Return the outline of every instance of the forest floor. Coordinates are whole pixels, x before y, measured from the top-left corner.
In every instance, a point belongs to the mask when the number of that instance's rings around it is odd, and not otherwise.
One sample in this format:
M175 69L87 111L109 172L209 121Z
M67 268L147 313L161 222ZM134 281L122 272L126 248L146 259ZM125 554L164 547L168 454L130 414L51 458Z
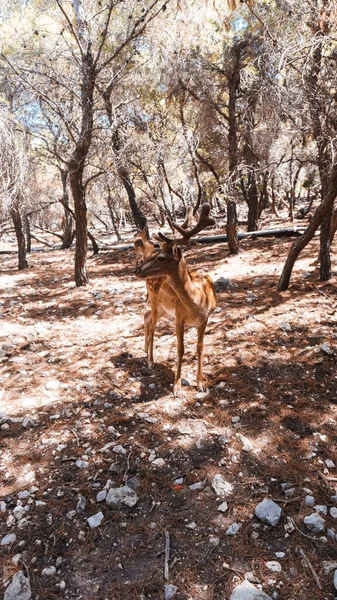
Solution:
M182 376L189 382L178 399L171 394L177 355L173 324L164 320L158 324L155 340L155 369L149 370L144 356L143 315L146 305L145 284L133 276L134 252L109 250L87 260L91 286L75 289L73 282L73 251L51 251L30 254L28 271L17 272L15 255L0 256L0 386L1 486L0 539L13 532L17 537L12 544L0 546L3 588L20 568L29 578L34 600L71 599L81 600L163 600L167 583L177 586L175 600L228 600L234 586L247 578L277 600L326 600L334 598L333 573L337 567L336 514L332 511L337 485L337 473L330 460L337 464L337 375L336 368L337 336L336 279L320 284L316 265L312 264L319 252L316 239L296 263L289 292L277 293L277 282L292 239L270 239L242 241L240 255L228 256L227 245L194 246L185 253L188 264L194 269L207 270L214 280L222 276L231 280L232 288L217 294L218 309L210 318L205 339L204 367L209 391L198 395L195 385L196 367L196 330L187 330ZM98 493L128 483L133 487L139 499L135 507L115 510L96 498ZM282 508L282 519L274 528L254 517L255 507L267 496ZM315 510L324 511L325 532L313 534L302 521ZM210 484L217 473L234 487L225 498L217 496ZM164 578L165 542L170 540L169 579ZM102 511L101 525L91 530L86 519ZM313 495L316 509L305 506L304 496ZM228 535L228 529L234 522L241 526L234 535ZM270 570L269 560L278 562L282 570ZM225 499L229 507L224 514L217 509Z

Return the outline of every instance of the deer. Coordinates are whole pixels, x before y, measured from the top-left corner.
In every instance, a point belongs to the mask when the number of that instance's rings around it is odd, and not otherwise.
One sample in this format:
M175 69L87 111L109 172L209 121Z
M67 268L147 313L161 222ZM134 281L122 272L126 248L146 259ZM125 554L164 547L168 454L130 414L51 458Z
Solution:
M169 226L174 230L178 232L181 236L172 239L160 232L156 237L161 243L159 251L136 267L135 276L146 280L150 300L151 310L146 312L144 317L145 331L145 345L149 367L153 367L153 340L156 324L159 318L163 316L175 318L178 356L173 392L176 397L181 394L181 370L184 351L184 334L185 326L196 326L198 331L197 350L198 367L197 372L197 387L200 391L204 389L202 366L202 360L204 344L204 336L209 316L216 307L215 291L212 280L209 275L189 271L180 246L186 245L192 237L204 229L215 224L214 219L209 216L210 210L210 205L205 203L201 207L199 219L196 225L189 229L185 229L168 218Z
M136 258L136 267L141 260L145 260L154 254L155 248L154 244L147 239L146 231L145 228L138 230L134 236L135 240L134 242L134 246Z

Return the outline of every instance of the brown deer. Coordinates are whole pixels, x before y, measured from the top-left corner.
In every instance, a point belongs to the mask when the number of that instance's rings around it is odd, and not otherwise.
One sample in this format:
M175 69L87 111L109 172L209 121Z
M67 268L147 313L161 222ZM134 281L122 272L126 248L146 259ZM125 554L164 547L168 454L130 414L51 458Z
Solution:
M136 268L135 273L137 277L146 279L152 311L145 312L145 345L148 357L148 363L151 368L153 364L153 337L157 321L162 316L175 317L178 352L178 360L174 386L174 394L179 395L181 391L181 368L184 351L184 332L185 326L196 326L198 331L197 353L198 359L197 386L199 390L203 389L202 360L204 335L209 315L216 307L215 291L211 278L207 275L189 272L180 246L186 245L191 238L206 227L214 225L215 221L209 216L210 208L209 204L204 204L201 209L199 220L195 226L188 230L171 221L170 226L180 233L181 237L172 239L161 233L157 234L162 244L159 251Z
M133 238L135 238L134 245L135 252L136 258L136 267L141 260L145 260L152 256L155 252L155 248L154 244L147 239L146 231L145 228L137 231Z

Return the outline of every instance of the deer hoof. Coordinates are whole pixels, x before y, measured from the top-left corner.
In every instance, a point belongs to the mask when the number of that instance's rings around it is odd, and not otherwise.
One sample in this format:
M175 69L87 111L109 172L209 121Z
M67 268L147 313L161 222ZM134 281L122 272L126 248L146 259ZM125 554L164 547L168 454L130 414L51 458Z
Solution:
M175 383L173 390L174 396L177 397L181 396L182 395L181 388L181 384L180 382L176 384Z

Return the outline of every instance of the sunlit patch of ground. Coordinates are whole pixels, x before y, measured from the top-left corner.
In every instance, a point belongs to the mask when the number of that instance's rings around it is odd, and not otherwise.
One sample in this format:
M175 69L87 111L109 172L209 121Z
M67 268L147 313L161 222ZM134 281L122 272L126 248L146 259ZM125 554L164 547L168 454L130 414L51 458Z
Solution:
M144 283L133 278L133 252L104 251L87 262L92 285L77 290L72 283L73 253L57 251L30 255L28 272L16 272L16 257L4 259L0 282L0 409L13 419L1 431L1 465L2 491L10 510L15 506L18 491L37 487L28 512L28 521L22 529L6 523L9 512L0 513L0 537L14 531L18 542L0 550L6 566L5 579L13 573L12 556L22 551L36 597L90 599L163 597L164 530L169 531L171 542L170 581L180 588L176 599L224 599L246 572L252 571L270 595L277 591L279 600L333 599L332 579L322 571L322 561L335 560L337 543L309 536L302 519L310 512L303 506L303 487L313 489L316 503L330 506L337 472L324 472L327 457L337 464L336 441L337 393L336 356L322 353L323 342L337 353L336 280L320 284L313 263L318 250L316 240L297 262L290 290L281 294L275 288L291 240L263 239L243 242L241 254L230 258L225 245L190 248L186 253L187 262L196 269L207 270L213 278L229 277L234 287L218 294L218 311L211 316L206 336L204 368L210 390L206 396L196 395L196 331L187 331L183 375L190 384L179 399L171 394L177 353L173 324L163 320L157 325L154 370L148 370L144 354L143 317L146 296ZM96 501L96 493L109 481L118 487L134 475L140 479L139 502L135 509L114 511ZM284 518L277 528L257 527L253 509L266 495L275 499L298 528L285 538ZM228 511L224 516L218 512L219 502L209 484L218 472L234 485L234 493L228 497ZM298 546L305 550L321 580L322 590L318 589L310 573L294 550ZM279 551L286 552L281 574L271 574L265 565ZM102 510L105 516L100 528L90 531L85 518ZM57 576L44 580L40 574L44 566L54 563L61 556ZM104 446L115 440L112 425L127 454L118 456ZM86 513L68 516L76 507L79 493L87 499ZM297 492L287 500L280 484L289 481ZM231 538L224 533L232 522L241 523L240 532ZM165 467L154 467L148 458L164 458ZM242 434L252 443L251 451L243 451ZM89 462L83 471L74 464L78 458ZM188 486L203 481L204 488L191 491ZM337 523L328 514L327 525L337 530ZM210 537L220 538L219 546L211 545ZM36 507L35 500L47 503Z

